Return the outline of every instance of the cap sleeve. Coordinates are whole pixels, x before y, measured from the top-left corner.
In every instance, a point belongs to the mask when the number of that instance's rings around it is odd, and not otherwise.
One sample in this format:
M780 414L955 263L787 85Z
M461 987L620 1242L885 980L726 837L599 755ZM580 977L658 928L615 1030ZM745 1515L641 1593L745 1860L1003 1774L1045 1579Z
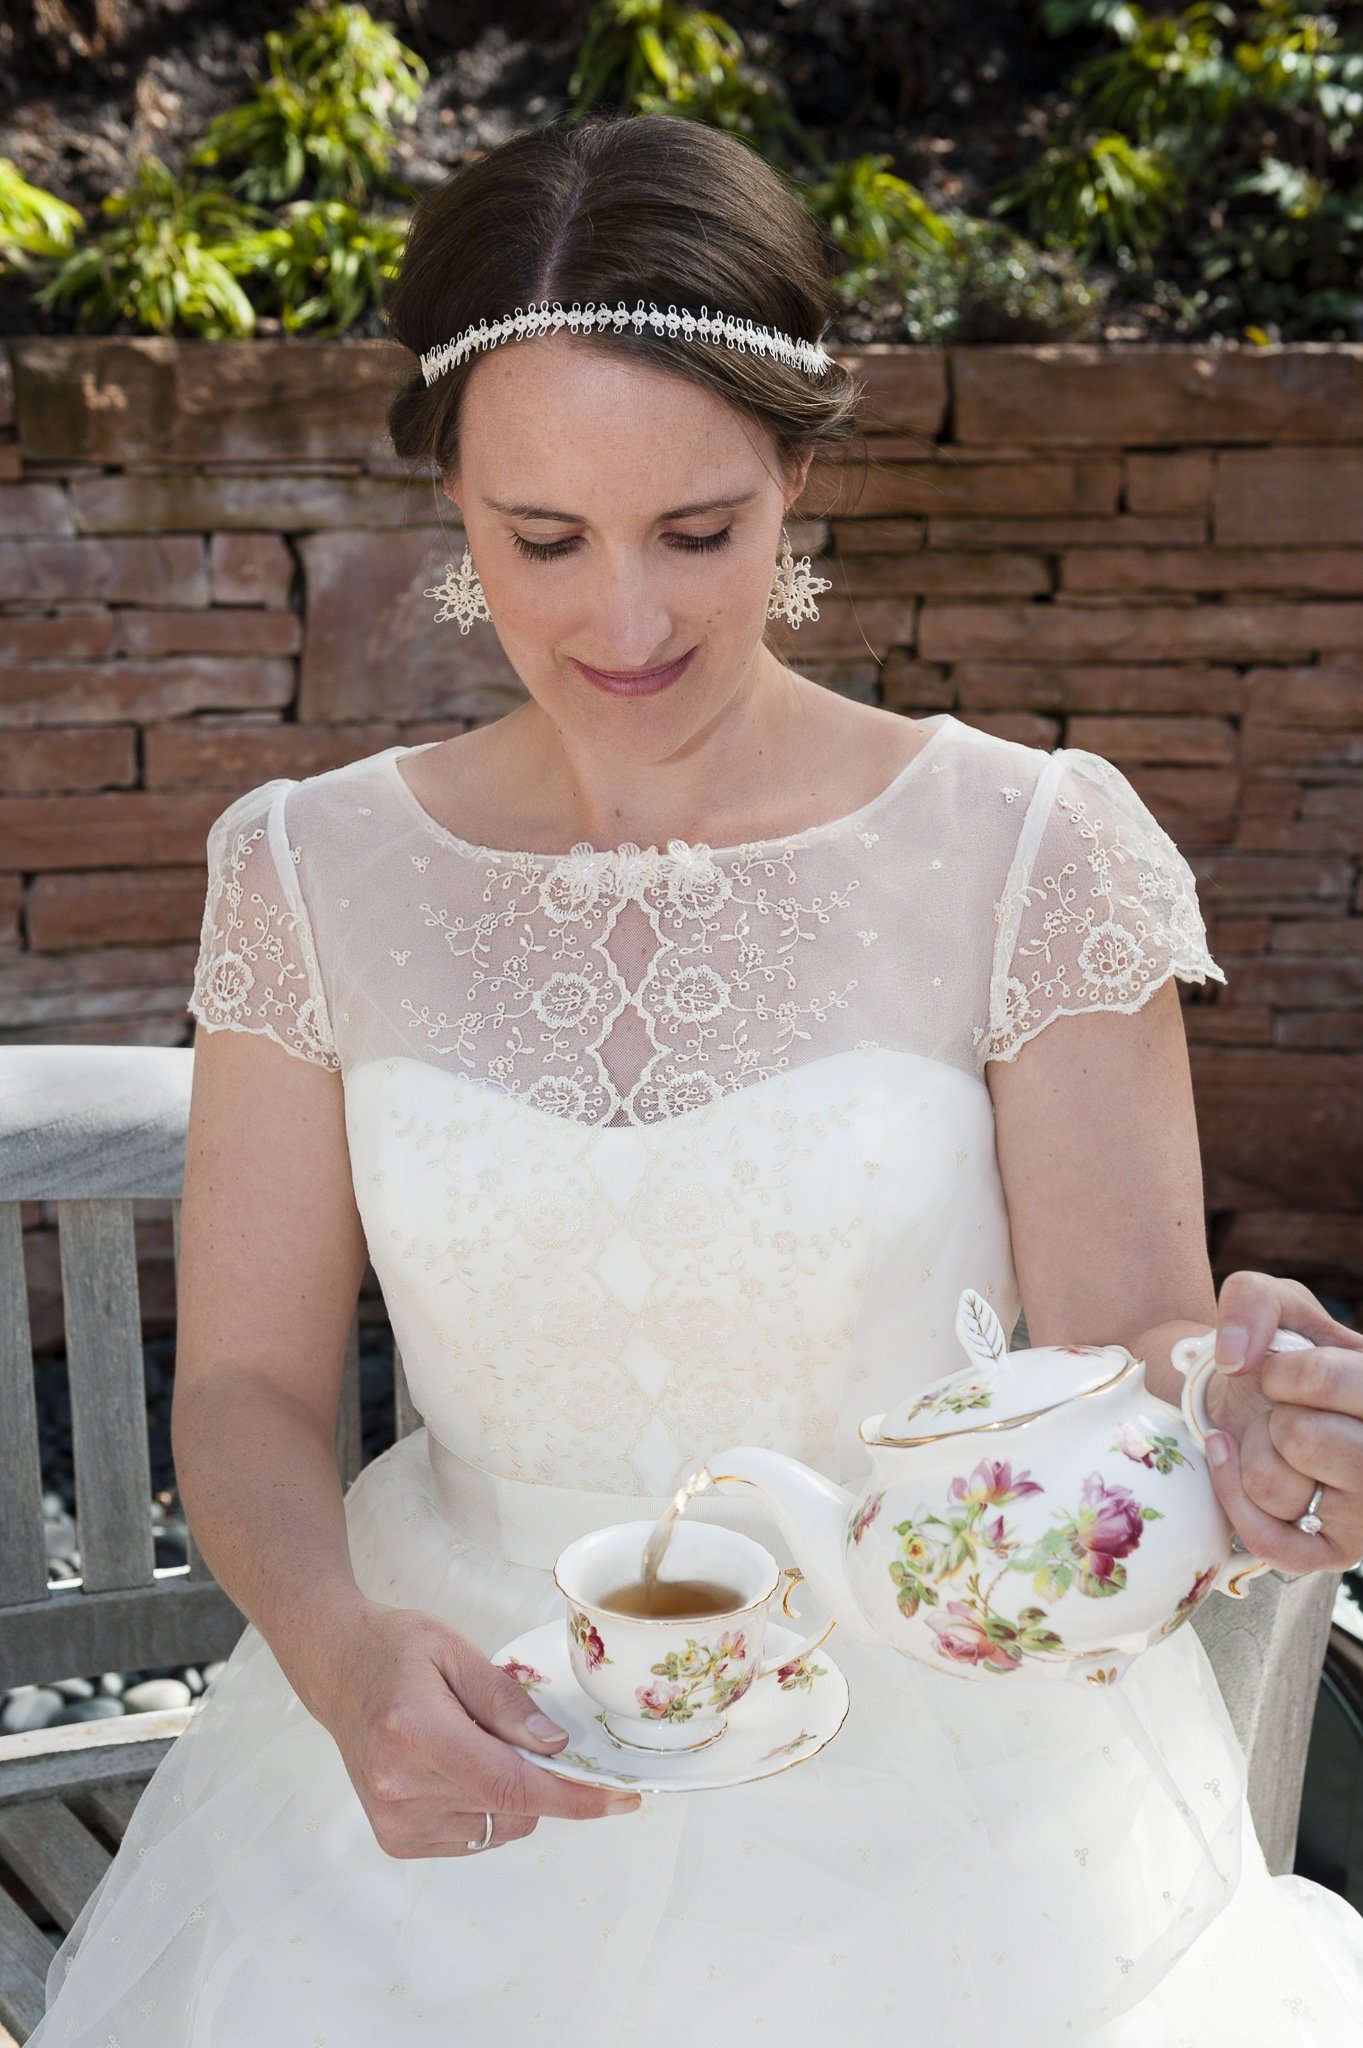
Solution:
M278 777L239 796L212 824L207 839L208 882L193 989L187 1008L209 1031L228 1029L267 1036L297 1057L336 1072L340 1069L309 918L298 881L297 850L289 846L285 823L285 800L294 780Z
M1002 898L996 906L996 937L990 983L990 1014L980 1058L1006 1061L1056 1017L1100 1010L1134 1013L1172 974L1189 981L1227 980L1209 951L1192 868L1122 772L1103 757L1086 750L1060 748L1048 757L1028 808Z

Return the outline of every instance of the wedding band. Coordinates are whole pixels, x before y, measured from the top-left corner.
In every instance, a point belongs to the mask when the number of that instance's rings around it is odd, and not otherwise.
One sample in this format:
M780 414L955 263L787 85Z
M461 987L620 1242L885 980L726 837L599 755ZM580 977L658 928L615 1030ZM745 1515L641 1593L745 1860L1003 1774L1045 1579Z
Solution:
M493 1816L489 1811L485 1816L486 1823L483 1838L466 1841L466 1849L471 1852L485 1849L490 1845L493 1832Z
M1322 1533L1323 1527L1322 1521L1316 1511L1324 1489L1323 1485L1318 1484L1314 1490L1306 1510L1297 1520L1296 1526L1308 1535Z

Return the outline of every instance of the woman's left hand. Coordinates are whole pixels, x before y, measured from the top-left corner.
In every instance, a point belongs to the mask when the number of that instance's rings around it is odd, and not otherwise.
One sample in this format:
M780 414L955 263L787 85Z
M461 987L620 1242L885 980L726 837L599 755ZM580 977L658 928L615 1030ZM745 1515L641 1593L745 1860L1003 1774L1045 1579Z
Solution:
M1205 1381L1209 1413L1229 1452L1223 1463L1215 1460L1216 1435L1207 1442L1212 1485L1231 1523L1251 1554L1290 1575L1354 1569L1363 1553L1363 1335L1334 1319L1303 1283L1255 1271L1235 1271L1224 1280L1217 1303L1217 1367L1224 1368L1234 1356L1231 1332L1244 1333L1243 1369L1210 1373ZM1318 1483L1324 1488L1316 1509L1324 1527L1313 1535L1295 1527ZM1312 1348L1268 1351L1269 1342L1281 1327L1308 1339Z

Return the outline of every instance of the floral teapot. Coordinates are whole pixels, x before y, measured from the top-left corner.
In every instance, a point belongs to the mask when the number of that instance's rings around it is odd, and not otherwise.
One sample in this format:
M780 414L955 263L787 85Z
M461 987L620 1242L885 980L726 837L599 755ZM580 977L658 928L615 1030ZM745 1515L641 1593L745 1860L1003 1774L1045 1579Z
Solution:
M706 1460L710 1479L749 1484L764 1498L816 1598L856 1637L882 1642L937 1669L982 1682L1024 1670L1090 1684L1116 1684L1135 1656L1181 1626L1213 1589L1239 1598L1269 1564L1232 1550L1233 1532L1212 1486L1202 1453L1208 1431L1205 1378L1213 1369L1215 1331L1176 1342L1171 1356L1184 1376L1180 1409L1149 1392L1142 1362L1121 1345L1045 1346L1011 1351L996 1311L977 1291L965 1289L954 1328L971 1364L860 1426L873 1468L855 1495L787 1455L758 1446L732 1448ZM1278 1331L1272 1349L1310 1348L1295 1332Z

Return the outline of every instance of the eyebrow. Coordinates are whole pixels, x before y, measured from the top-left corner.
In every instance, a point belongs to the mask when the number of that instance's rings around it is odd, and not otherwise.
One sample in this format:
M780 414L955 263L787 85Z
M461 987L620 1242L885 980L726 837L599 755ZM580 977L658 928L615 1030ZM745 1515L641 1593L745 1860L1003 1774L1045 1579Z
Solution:
M589 524L582 515L531 504L504 502L485 496L483 504L512 518L549 520L577 524ZM719 510L733 509L752 502L757 493L751 491L743 495L696 502L672 509L658 516L665 520L679 519Z

